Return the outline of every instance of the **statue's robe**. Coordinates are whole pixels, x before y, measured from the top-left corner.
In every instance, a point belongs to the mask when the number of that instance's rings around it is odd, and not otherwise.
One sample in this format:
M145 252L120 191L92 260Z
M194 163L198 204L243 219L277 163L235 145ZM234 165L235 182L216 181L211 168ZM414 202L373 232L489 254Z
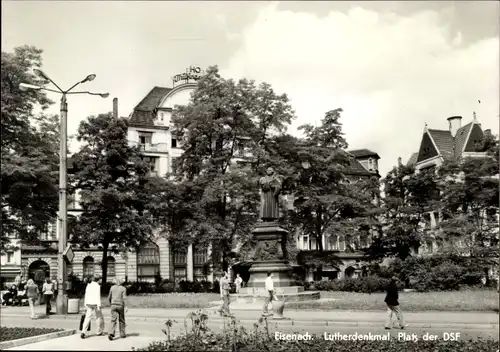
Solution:
M273 176L265 176L260 179L261 191L261 197L260 218L266 221L271 221L279 219L279 193L281 189L281 182L277 177Z

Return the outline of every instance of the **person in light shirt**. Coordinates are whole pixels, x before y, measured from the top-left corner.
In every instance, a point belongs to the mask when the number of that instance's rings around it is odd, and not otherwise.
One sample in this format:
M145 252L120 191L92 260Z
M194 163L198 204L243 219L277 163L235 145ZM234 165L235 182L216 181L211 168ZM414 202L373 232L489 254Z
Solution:
M243 281L242 278L241 278L239 273L238 272L236 279L235 278L236 293L239 294L242 284Z
M265 289L268 294L265 301L263 309L263 313L264 315L268 315L268 304L272 302L274 297L275 297L274 292L274 287L273 276L271 272L267 272L267 277L265 281Z
M100 277L94 276L93 281L86 286L84 304L86 308L86 313L80 337L83 339L85 338L85 333L87 330L90 323L91 318L95 317L97 328L97 335L99 336L103 335L104 329L104 321L101 309L101 287L98 282Z

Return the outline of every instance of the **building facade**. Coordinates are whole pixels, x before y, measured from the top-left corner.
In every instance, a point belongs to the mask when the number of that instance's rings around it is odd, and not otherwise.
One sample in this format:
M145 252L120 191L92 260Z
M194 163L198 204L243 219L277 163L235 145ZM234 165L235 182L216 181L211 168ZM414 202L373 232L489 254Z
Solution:
M486 152L478 151L485 136L492 134L490 129L483 130L481 125L478 120L475 113L473 113L472 121L462 126L462 116L454 116L447 118L449 126L448 130L429 129L426 124L424 128L418 152L413 153L406 165L415 167L415 172L421 172L425 170L436 170L447 160L452 160L459 161L468 158L485 158L489 157ZM420 246L415 254L426 256L436 254L441 252L448 246L460 246L460 243L446 243L438 236L440 232L440 224L443 220L443 213L438 209L430 209L421 225L430 229L431 236ZM484 214L483 224L489 224L496 233L498 238L499 213L497 211L494 217ZM489 267L487 276L498 278L498 265ZM401 165L401 157L399 162Z

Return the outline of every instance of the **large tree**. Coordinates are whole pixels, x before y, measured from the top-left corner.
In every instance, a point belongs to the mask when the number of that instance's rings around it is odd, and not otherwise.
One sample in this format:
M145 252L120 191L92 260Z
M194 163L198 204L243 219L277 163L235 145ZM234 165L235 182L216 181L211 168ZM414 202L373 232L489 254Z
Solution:
M130 247L136 247L151 239L152 235L152 219L147 207L151 188L149 180L149 168L147 163L143 161L139 148L129 146L127 140L127 120L122 118L116 118L109 114L101 114L81 122L78 131L78 140L84 142L80 151L73 156L75 172L70 178L73 192L77 190L81 190L81 204L82 212L75 225L72 240L84 246L102 246L102 266L103 283L107 278L107 258L110 250L123 251Z
M467 158L460 160L447 162L439 169L439 179L442 192L442 216L443 220L440 224L440 231L437 237L442 237L444 243L448 244L447 249L455 254L466 255L484 267L497 262L498 254L498 231L499 199L498 140L490 135L486 135L483 145L478 146L478 151L487 153L487 158Z
M227 268L230 256L236 244L247 242L258 215L259 191L257 184L259 174L266 165L267 160L265 146L271 135L282 132L294 116L286 95L277 95L267 83L256 85L254 81L245 80L235 81L221 77L216 67L210 67L204 77L200 79L188 105L176 107L173 113L174 133L177 134L184 152L176 162L178 175L176 182L182 184L181 189L190 191L182 193L184 198L189 193L189 211L183 214L183 220L177 220L177 224L182 223L182 227L174 230L165 223L165 229L174 246L179 242L193 242L199 245L213 245L215 250L221 253L223 269Z
M1 237L2 251L9 242L9 237L14 235L26 242L37 242L41 232L47 231L47 225L56 217L58 198L57 180L58 160L58 116L44 114L44 110L53 104L42 91L21 91L19 85L23 83L43 85L47 82L33 74L32 68L42 66L42 50L29 46L16 47L13 53L1 52L1 59L1 171L2 233Z
M440 201L439 189L435 174L435 169L425 170L415 173L415 169L410 166L400 165L391 170L383 181L384 193L382 200L382 212L380 216L381 225L378 237L374 239L369 251L370 256L375 259L380 259L384 257L396 257L403 260L412 255L428 237L430 232L430 219L426 214L433 210L440 208Z
M336 265L339 261L337 256L329 252L324 252L323 239L329 236L349 236L363 232L367 235L375 220L376 200L378 196L378 181L376 177L365 181L349 182L347 175L351 164L354 160L345 150L347 143L344 137L340 121L342 109L336 109L326 113L319 126L305 125L300 127L304 132L304 138L296 138L289 136L280 136L274 139L275 143L272 147L281 158L275 158L277 166L286 176L283 189L293 197L293 208L289 210L288 217L289 223L293 229L293 234L297 230L315 240L318 250L315 256L308 259L309 263L319 267L326 263Z

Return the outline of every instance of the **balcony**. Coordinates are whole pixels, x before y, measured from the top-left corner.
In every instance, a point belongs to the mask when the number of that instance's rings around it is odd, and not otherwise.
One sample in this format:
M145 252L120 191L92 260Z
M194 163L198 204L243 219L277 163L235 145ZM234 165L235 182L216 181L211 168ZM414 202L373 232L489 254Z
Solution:
M154 144L152 143L148 143L142 144L136 141L128 141L130 146L134 147L139 146L140 150L144 152L165 153L169 152L168 151L168 147L167 143L158 143Z

